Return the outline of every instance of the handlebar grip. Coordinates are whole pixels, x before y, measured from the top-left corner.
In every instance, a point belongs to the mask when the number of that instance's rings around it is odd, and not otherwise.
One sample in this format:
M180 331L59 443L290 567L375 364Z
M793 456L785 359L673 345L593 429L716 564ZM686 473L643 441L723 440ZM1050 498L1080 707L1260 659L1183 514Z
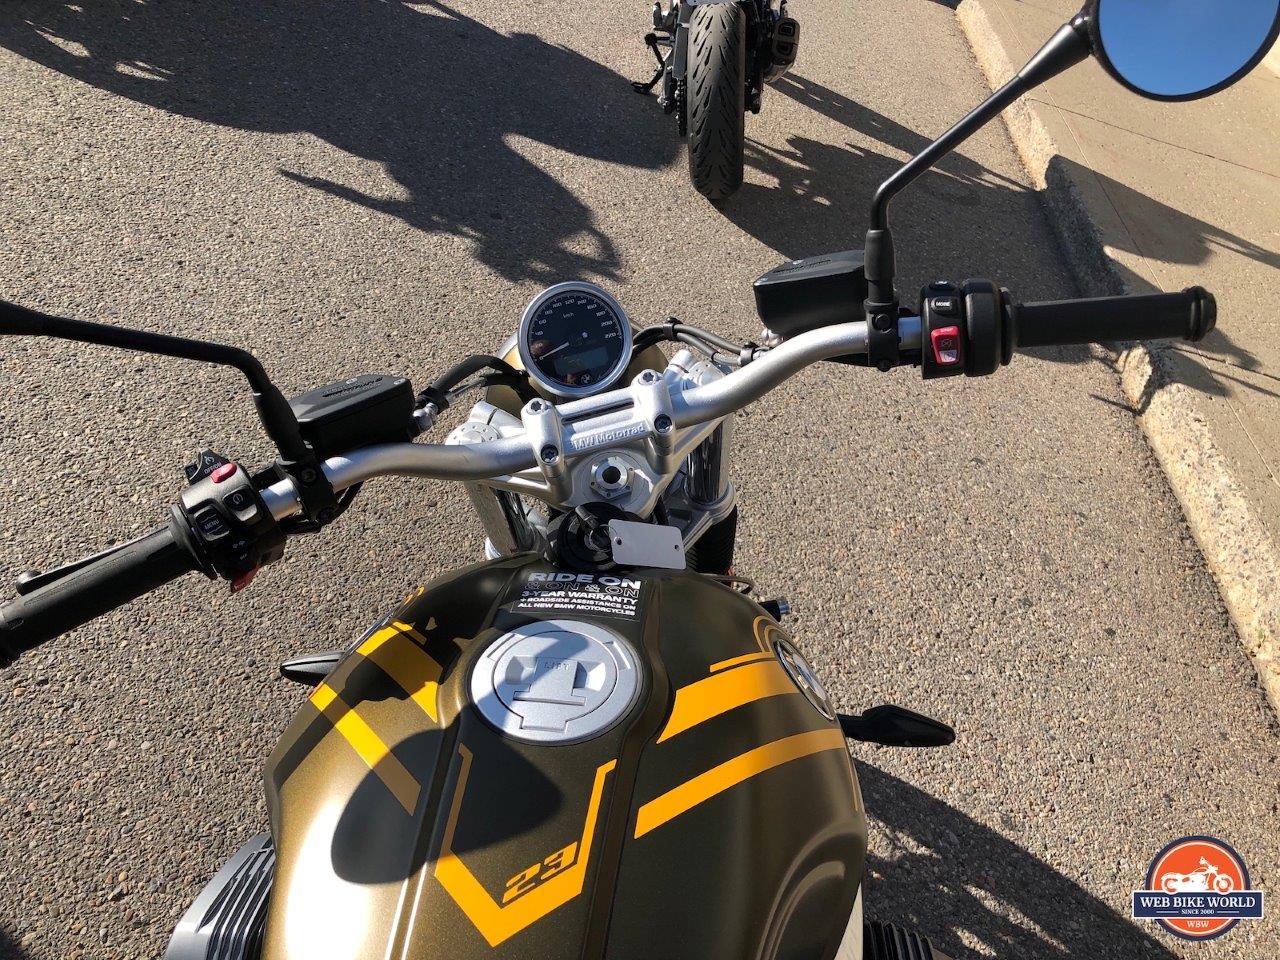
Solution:
M124 604L198 567L194 556L175 533L176 521L70 571L56 580L0 606L0 666L6 665L20 654Z
M1216 300L1207 290L1197 286L1175 293L1110 297L1018 304L1013 310L1012 322L1015 346L1022 347L1080 344L1116 340L1139 340L1179 338L1191 341L1200 341L1216 325Z

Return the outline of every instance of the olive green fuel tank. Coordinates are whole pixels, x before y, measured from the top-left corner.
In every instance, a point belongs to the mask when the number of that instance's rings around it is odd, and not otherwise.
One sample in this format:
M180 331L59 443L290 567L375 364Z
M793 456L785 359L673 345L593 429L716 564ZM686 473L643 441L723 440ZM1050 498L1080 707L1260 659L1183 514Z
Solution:
M779 627L762 608L722 583L692 573L654 570L602 575L569 574L528 556L494 561L446 576L414 594L364 638L307 701L270 758L265 780L277 859L262 960L467 960L472 957L535 960L720 960L834 957L851 915L866 851L866 822L849 755L823 694Z

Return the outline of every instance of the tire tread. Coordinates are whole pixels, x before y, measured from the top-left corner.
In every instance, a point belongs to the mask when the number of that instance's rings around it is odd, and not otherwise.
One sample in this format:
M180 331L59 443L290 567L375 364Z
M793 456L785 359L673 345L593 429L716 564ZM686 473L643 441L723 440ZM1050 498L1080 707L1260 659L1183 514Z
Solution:
M744 12L735 2L700 6L694 12L689 25L688 116L690 175L696 189L712 201L725 200L742 185L745 122L746 24Z

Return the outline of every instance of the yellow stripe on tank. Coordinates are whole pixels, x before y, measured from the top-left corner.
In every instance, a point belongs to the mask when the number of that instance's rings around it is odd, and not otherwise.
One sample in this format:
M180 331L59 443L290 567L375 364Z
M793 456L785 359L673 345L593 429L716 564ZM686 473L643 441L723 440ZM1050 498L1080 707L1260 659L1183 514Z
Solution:
M345 703L331 687L321 683L310 697L312 703L334 726L370 769L379 777L408 813L414 812L421 789L418 782L362 717Z
M758 616L753 622L753 635L760 652L753 652L712 663L709 668L709 673L715 673L745 663L772 658L774 654L770 636L775 633L785 636L780 627L769 616Z
M379 630L357 648L357 652L373 662L392 678L434 722L438 723L439 713L437 704L438 684L443 668L419 646L426 641L413 627L396 621L390 626Z
M570 865L557 864L553 871L544 871L538 884L518 898L499 905L453 850L455 834L473 759L472 752L465 746L459 743L460 768L434 874L437 879L491 947L495 947L580 895L584 887L588 863L591 856L607 776L616 766L616 760L608 761L597 768L586 810L582 831L575 849L576 860Z
M708 672L715 673L733 667L748 663L762 660L775 659L775 655L770 651L752 653L718 662L711 664Z
M639 808L634 837L639 838L708 800L764 772L789 762L825 751L846 749L844 734L838 729L823 729L781 739L756 748L716 766L668 791Z
M661 743L690 728L743 705L774 696L800 693L798 688L775 658L770 653L768 662L752 662L734 669L717 673L677 690L670 717L657 742Z

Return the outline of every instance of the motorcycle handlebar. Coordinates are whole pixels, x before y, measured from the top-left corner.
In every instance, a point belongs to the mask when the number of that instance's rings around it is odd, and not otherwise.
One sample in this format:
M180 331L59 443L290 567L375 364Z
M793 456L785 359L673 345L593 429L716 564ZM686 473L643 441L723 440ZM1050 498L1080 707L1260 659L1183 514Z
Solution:
M686 428L727 416L757 400L802 369L824 359L866 353L866 322L854 321L806 332L764 353L752 363L712 383L673 392L671 414L677 428ZM393 475L456 480L481 480L519 472L537 465L537 457L525 436L460 445L396 443L366 447L326 460L322 469L335 492L377 477ZM567 449L575 449L577 438L608 428L610 417L619 418L636 401L630 388L622 388L556 406L556 414L563 422ZM295 486L286 478L261 491L265 503L277 521L293 516L300 510ZM904 351L919 349L920 318L903 316L900 321L900 339Z
M168 525L126 545L57 571L0 608L0 667L22 652L89 621L191 571L201 569L177 516ZM982 282L989 303L979 327L987 338L984 374L1009 361L1012 347L1072 344L1122 339L1182 338L1199 341L1215 326L1215 298L1198 286L1176 293L1011 305L994 285ZM802 368L822 360L866 353L867 324L856 320L808 331L760 354L751 364L710 383L677 391L671 398L671 415L677 427L688 427L726 416L760 398ZM477 481L534 467L537 459L524 436L473 444L457 445L397 443L371 446L329 459L322 466L335 492L376 476L397 475ZM571 449L577 435L602 430L636 400L628 387L561 405L556 409ZM954 324L956 320L905 316L899 319L899 343L905 355L931 359L929 332L939 323ZM284 479L259 492L269 511L278 521L299 512L298 494L291 479ZM957 365L948 374L973 372ZM971 339L976 325L967 322Z
M0 666L6 665L20 654L67 631L71 630L160 586L198 568L195 558L179 537L175 521L118 548L89 559L46 584L19 596L0 607Z
M1108 297L1018 304L1011 309L1015 346L1022 347L1080 344L1117 340L1182 339L1199 342L1216 325L1216 300L1205 288L1195 286L1176 293Z

